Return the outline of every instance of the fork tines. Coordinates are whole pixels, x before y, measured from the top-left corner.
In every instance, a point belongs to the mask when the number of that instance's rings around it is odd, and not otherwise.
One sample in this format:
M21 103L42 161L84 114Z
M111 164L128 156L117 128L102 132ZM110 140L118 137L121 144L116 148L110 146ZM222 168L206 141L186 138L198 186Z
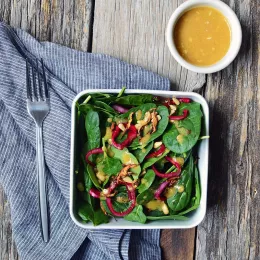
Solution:
M27 95L27 99L34 101L47 100L49 97L48 87L46 77L45 70L43 62L43 60L39 61L37 58L36 63L36 69L26 58L26 75Z

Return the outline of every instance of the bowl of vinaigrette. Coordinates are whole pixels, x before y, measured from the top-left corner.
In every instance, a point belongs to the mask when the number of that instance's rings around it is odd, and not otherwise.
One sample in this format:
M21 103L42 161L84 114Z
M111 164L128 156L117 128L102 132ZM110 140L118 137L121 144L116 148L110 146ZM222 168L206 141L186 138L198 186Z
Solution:
M166 31L166 36L167 44L171 53L178 63L189 70L199 73L213 73L221 70L228 66L236 57L240 48L242 40L242 32L240 23L236 15L231 8L220 0L189 0L178 7L172 15L168 23Z

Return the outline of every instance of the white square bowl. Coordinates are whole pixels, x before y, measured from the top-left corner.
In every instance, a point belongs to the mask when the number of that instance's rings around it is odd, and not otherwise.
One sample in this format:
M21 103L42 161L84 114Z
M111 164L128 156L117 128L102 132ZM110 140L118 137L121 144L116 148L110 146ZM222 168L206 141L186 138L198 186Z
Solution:
M70 174L70 214L73 221L79 226L86 229L185 229L194 227L201 223L206 213L207 193L208 167L209 139L205 139L201 141L198 147L198 165L201 189L201 200L199 208L188 214L189 220L162 220L150 221L145 224L127 221L122 218L116 218L118 219L111 218L109 223L96 226L93 226L92 222L85 223L81 220L77 213L76 207L77 191L75 173L75 149L76 127L75 120L76 122L76 102L85 94L99 92L113 94L119 93L120 89L91 89L80 92L74 99L72 106L71 129L71 151ZM178 97L190 98L194 101L200 103L204 116L203 120L204 123L205 135L209 135L209 109L206 100L199 94L191 92L168 91L152 90L126 90L125 94L143 94L145 93L168 98L173 96Z

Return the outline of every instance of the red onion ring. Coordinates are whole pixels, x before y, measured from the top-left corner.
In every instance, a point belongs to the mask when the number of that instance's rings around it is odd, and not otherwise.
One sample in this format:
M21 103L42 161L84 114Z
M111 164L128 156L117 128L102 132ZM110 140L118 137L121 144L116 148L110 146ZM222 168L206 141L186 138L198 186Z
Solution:
M93 149L88 152L87 153L85 157L86 160L88 164L91 164L89 165L94 166L94 163L89 160L88 157L94 154L98 154L103 153L103 152L102 148L95 148Z
M120 105L116 104L115 104L111 106L113 107L113 109L118 112L123 114L124 113L128 112L130 110Z

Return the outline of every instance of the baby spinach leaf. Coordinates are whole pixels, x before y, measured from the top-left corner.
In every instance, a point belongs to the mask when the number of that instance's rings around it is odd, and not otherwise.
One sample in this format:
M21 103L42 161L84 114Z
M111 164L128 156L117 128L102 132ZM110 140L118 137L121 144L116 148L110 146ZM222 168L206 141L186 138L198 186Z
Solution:
M104 102L102 101L97 100L95 101L94 102L95 106L106 110L106 111L112 115L116 115L118 114L112 107L108 105Z
M167 148L165 151L161 156L157 157L150 158L146 160L145 161L142 165L142 169L145 169L151 166L161 159L165 157L169 152L169 151Z
M167 127L169 120L169 113L167 107L163 106L158 106L157 110L155 111L161 116L161 120L158 123L156 130L156 132L152 133L150 137L149 142L153 141L154 140L163 134L165 130Z
M117 97L112 94L102 93L91 93L89 94L91 97L90 101L101 101L107 104L108 104L115 100L116 98ZM86 98L83 100L84 101Z
M100 225L101 224L108 223L109 221L109 217L106 215L104 213L101 209L96 209L98 210L94 211L94 217L93 222L94 226Z
M133 171L133 177L134 179L138 179L138 177L141 171L141 166L140 168L139 163L135 156L131 153L129 152L127 148L125 148L122 150L120 150L114 147L114 146L110 146L112 147L110 148L113 154L113 157L119 159L122 163L122 164L126 165L131 164L136 164L137 166L133 168L129 169L132 173Z
M188 218L184 216L176 215L168 215L166 216L147 216L147 220L187 220Z
M144 159L149 153L152 150L154 142L152 142L149 144L144 148L143 149L141 148L134 150L133 153L139 162L140 163L142 163Z
M154 198L154 191L150 190L152 189L148 189L138 195L136 199L137 203L137 204L141 205L145 205L146 204Z
M192 148L197 142L200 135L201 127L201 119L203 115L201 111L200 104L195 102L190 103L182 103L178 106L177 115L183 114L183 110L186 109L190 111L188 117L183 120L175 121L169 129L164 133L163 138L163 142L167 148L176 153L182 153L186 152Z
M92 188L93 184L87 169L87 164L83 155L81 156L82 162L82 163L84 166L82 170L83 170L83 175L85 187L85 189L87 192Z
M148 211L147 217L148 216L156 217L165 216L164 212L163 214L163 211L156 209L158 210L154 210Z
M155 174L153 170L149 169L141 180L141 184L139 185L137 189L138 189L139 193L141 193L148 189L152 184L155 178Z
M84 176L85 190L88 191L92 188L92 181L88 173L87 169L84 169Z
M109 222L109 218L103 213L101 209L94 211L90 204L85 203L87 204L83 204L79 207L78 214L82 219L82 220L86 221L90 221L96 226L103 223L107 223Z
M130 95L122 96L116 99L115 102L115 103L123 105L132 105L137 106L142 105L146 103L152 103L153 101L153 95L149 94L140 94L138 95Z
M140 141L137 137L133 142L130 147L133 149L142 148L146 147L147 145L148 144L153 141L157 138L162 135L167 127L169 120L169 114L168 109L164 106L158 106L157 110L156 110L159 115L160 115L161 119L158 123L157 127L155 132L151 134L149 138L146 139L144 143L141 143L143 139L140 139Z
M122 118L128 118L129 116L132 112L134 113L140 110L141 111L141 115L140 119L137 120L139 120L144 118L146 112L153 108L157 107L156 106L154 103L148 103L135 107L131 108L129 111L117 117ZM136 115L134 114L133 118L134 120L132 121L136 122L137 118L136 120Z
M97 165L98 169L102 168L102 172L103 172L107 175L111 176L112 175L116 175L120 172L123 167L121 161L119 159L115 158L111 158L107 156L105 157L104 157L103 161L102 161Z
M139 205L135 207L131 213L124 217L124 219L128 220L129 221L138 222L144 224L145 224L146 220L146 216L143 212L143 207L140 205Z
M99 117L98 113L92 110L91 110L86 114L85 123L85 127L87 135L88 141L88 150L89 150L100 147L100 134L99 121Z
M108 110L98 106L92 104L86 103L88 104L80 104L79 107L79 111L85 114L87 114L89 110L90 111L92 110L97 112L101 112L108 115L109 116L113 117L115 114L115 110L113 113L109 111Z
M170 208L174 211L179 211L183 209L187 206L190 201L191 194L193 181L193 175L194 167L193 156L192 157L191 155L188 163L183 169L181 173L181 175L175 186L176 187L184 186L184 190L181 192L176 192L174 195L167 199L167 203Z
M87 167L87 172L92 182L97 188L101 189L101 187L95 174L94 170L92 166L88 164Z
M197 167L195 167L195 195L192 199L190 204L188 208L187 208L183 211L177 214L180 215L184 215L198 208L200 204L201 194L200 184L199 180L199 176Z
M93 219L94 214L93 209L91 206L86 203L81 205L80 206L78 210L78 214L81 218L82 220L87 221L92 221Z
M118 212L122 212L126 211L129 207L131 203L130 204L129 199L126 191L119 191L112 199L112 204L114 209ZM101 200L100 202L105 210L105 211L111 215L113 215L112 214L109 209L105 200Z

